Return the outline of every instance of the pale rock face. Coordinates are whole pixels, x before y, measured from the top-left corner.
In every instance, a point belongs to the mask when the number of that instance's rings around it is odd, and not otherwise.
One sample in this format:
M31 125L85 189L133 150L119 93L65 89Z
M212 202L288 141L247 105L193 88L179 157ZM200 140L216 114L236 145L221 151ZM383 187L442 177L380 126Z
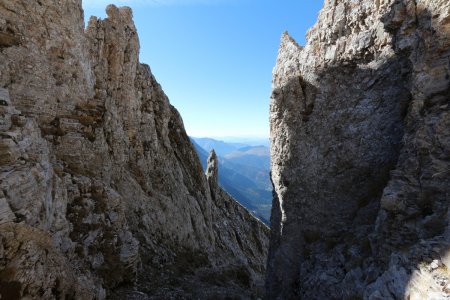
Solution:
M185 132L180 115L170 103L148 67L138 62L139 43L130 8L107 7L108 19L92 18L85 30L80 0L0 1L0 286L1 298L72 298L81 299L174 297L199 298L251 297L262 294L268 242L268 229L204 175L194 148Z
M207 179L210 186L217 185L218 183L218 158L214 150L211 150L210 154L207 160L207 168L205 174Z
M447 257L450 250L449 202L450 198L450 114L449 109L450 89L450 3L441 0L399 1L381 0L371 1L326 1L316 24L307 34L308 44L301 48L288 34L283 34L276 66L273 72L273 91L270 112L271 140L271 170L275 193L271 217L272 231L268 263L267 290L269 299L360 299L420 299L434 297L448 298L450 277Z

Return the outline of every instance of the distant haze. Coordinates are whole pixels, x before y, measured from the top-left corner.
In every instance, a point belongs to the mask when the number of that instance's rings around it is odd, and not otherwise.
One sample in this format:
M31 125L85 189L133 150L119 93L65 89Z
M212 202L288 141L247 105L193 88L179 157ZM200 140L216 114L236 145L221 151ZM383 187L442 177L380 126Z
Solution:
M191 138L204 169L206 169L206 162L210 151L214 149L219 159L219 184L231 195L239 202L255 215L267 224L269 224L270 215L272 200L272 185L270 179L270 158L269 149L266 145L262 145L267 139L262 140L255 146L245 143L246 139L241 139L240 142L224 142L226 141L210 138L197 138L191 137Z
M213 136L209 137L197 136L191 136L197 139L206 138L210 138L215 140L222 141L228 143L232 143L243 144L253 146L264 146L269 147L270 143L270 140L268 136L255 136L257 137L251 136Z

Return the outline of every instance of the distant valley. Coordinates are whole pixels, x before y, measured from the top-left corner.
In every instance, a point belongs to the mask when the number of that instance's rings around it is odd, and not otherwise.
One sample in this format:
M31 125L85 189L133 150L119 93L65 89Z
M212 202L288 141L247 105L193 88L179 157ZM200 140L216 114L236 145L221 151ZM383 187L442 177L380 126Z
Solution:
M206 168L206 162L210 151L214 149L219 158L219 183L225 190L265 223L269 224L272 199L272 187L270 179L270 152L267 146L268 144L261 140L261 145L253 146L251 142L245 144L245 141L237 143L231 142L226 142L210 138L200 138L190 137L196 149L204 169Z

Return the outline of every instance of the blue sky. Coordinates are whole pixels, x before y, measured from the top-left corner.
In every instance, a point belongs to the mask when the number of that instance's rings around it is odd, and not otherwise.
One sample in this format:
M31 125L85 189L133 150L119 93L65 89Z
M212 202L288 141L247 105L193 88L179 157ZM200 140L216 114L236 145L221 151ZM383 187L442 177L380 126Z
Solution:
M200 137L267 137L269 133L269 105L271 89L271 73L276 61L277 52L282 32L286 30L301 44L305 43L306 30L315 23L319 10L322 6L324 0L82 0L86 18L92 15L104 18L106 4L113 3L119 6L129 6L133 8L134 19L140 39L140 61L150 65L152 71L168 96L171 102L180 112L189 135Z

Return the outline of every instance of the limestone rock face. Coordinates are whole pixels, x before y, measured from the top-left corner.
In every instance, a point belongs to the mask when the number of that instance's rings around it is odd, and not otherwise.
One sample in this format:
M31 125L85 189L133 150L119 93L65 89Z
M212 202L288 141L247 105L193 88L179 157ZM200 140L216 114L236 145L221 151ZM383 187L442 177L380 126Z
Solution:
M218 187L217 182L206 178L195 151L184 129L181 117L170 103L148 67L138 62L139 44L130 9L108 6L106 20L92 18L85 30L80 0L55 1L0 0L0 293L2 298L74 298L78 299L131 298L222 298L229 296L248 298L262 294L268 241L268 229Z
M417 299L450 297L450 262L446 258L450 252L449 217L450 189L450 3L442 0L386 0L342 1L326 0L316 24L308 33L306 46L300 47L287 33L283 35L276 66L273 72L273 90L270 113L271 139L271 170L275 193L271 219L272 229L268 263L267 290L270 299Z
M207 167L205 175L210 185L210 186L219 184L218 183L218 158L214 150L212 150L207 160Z

